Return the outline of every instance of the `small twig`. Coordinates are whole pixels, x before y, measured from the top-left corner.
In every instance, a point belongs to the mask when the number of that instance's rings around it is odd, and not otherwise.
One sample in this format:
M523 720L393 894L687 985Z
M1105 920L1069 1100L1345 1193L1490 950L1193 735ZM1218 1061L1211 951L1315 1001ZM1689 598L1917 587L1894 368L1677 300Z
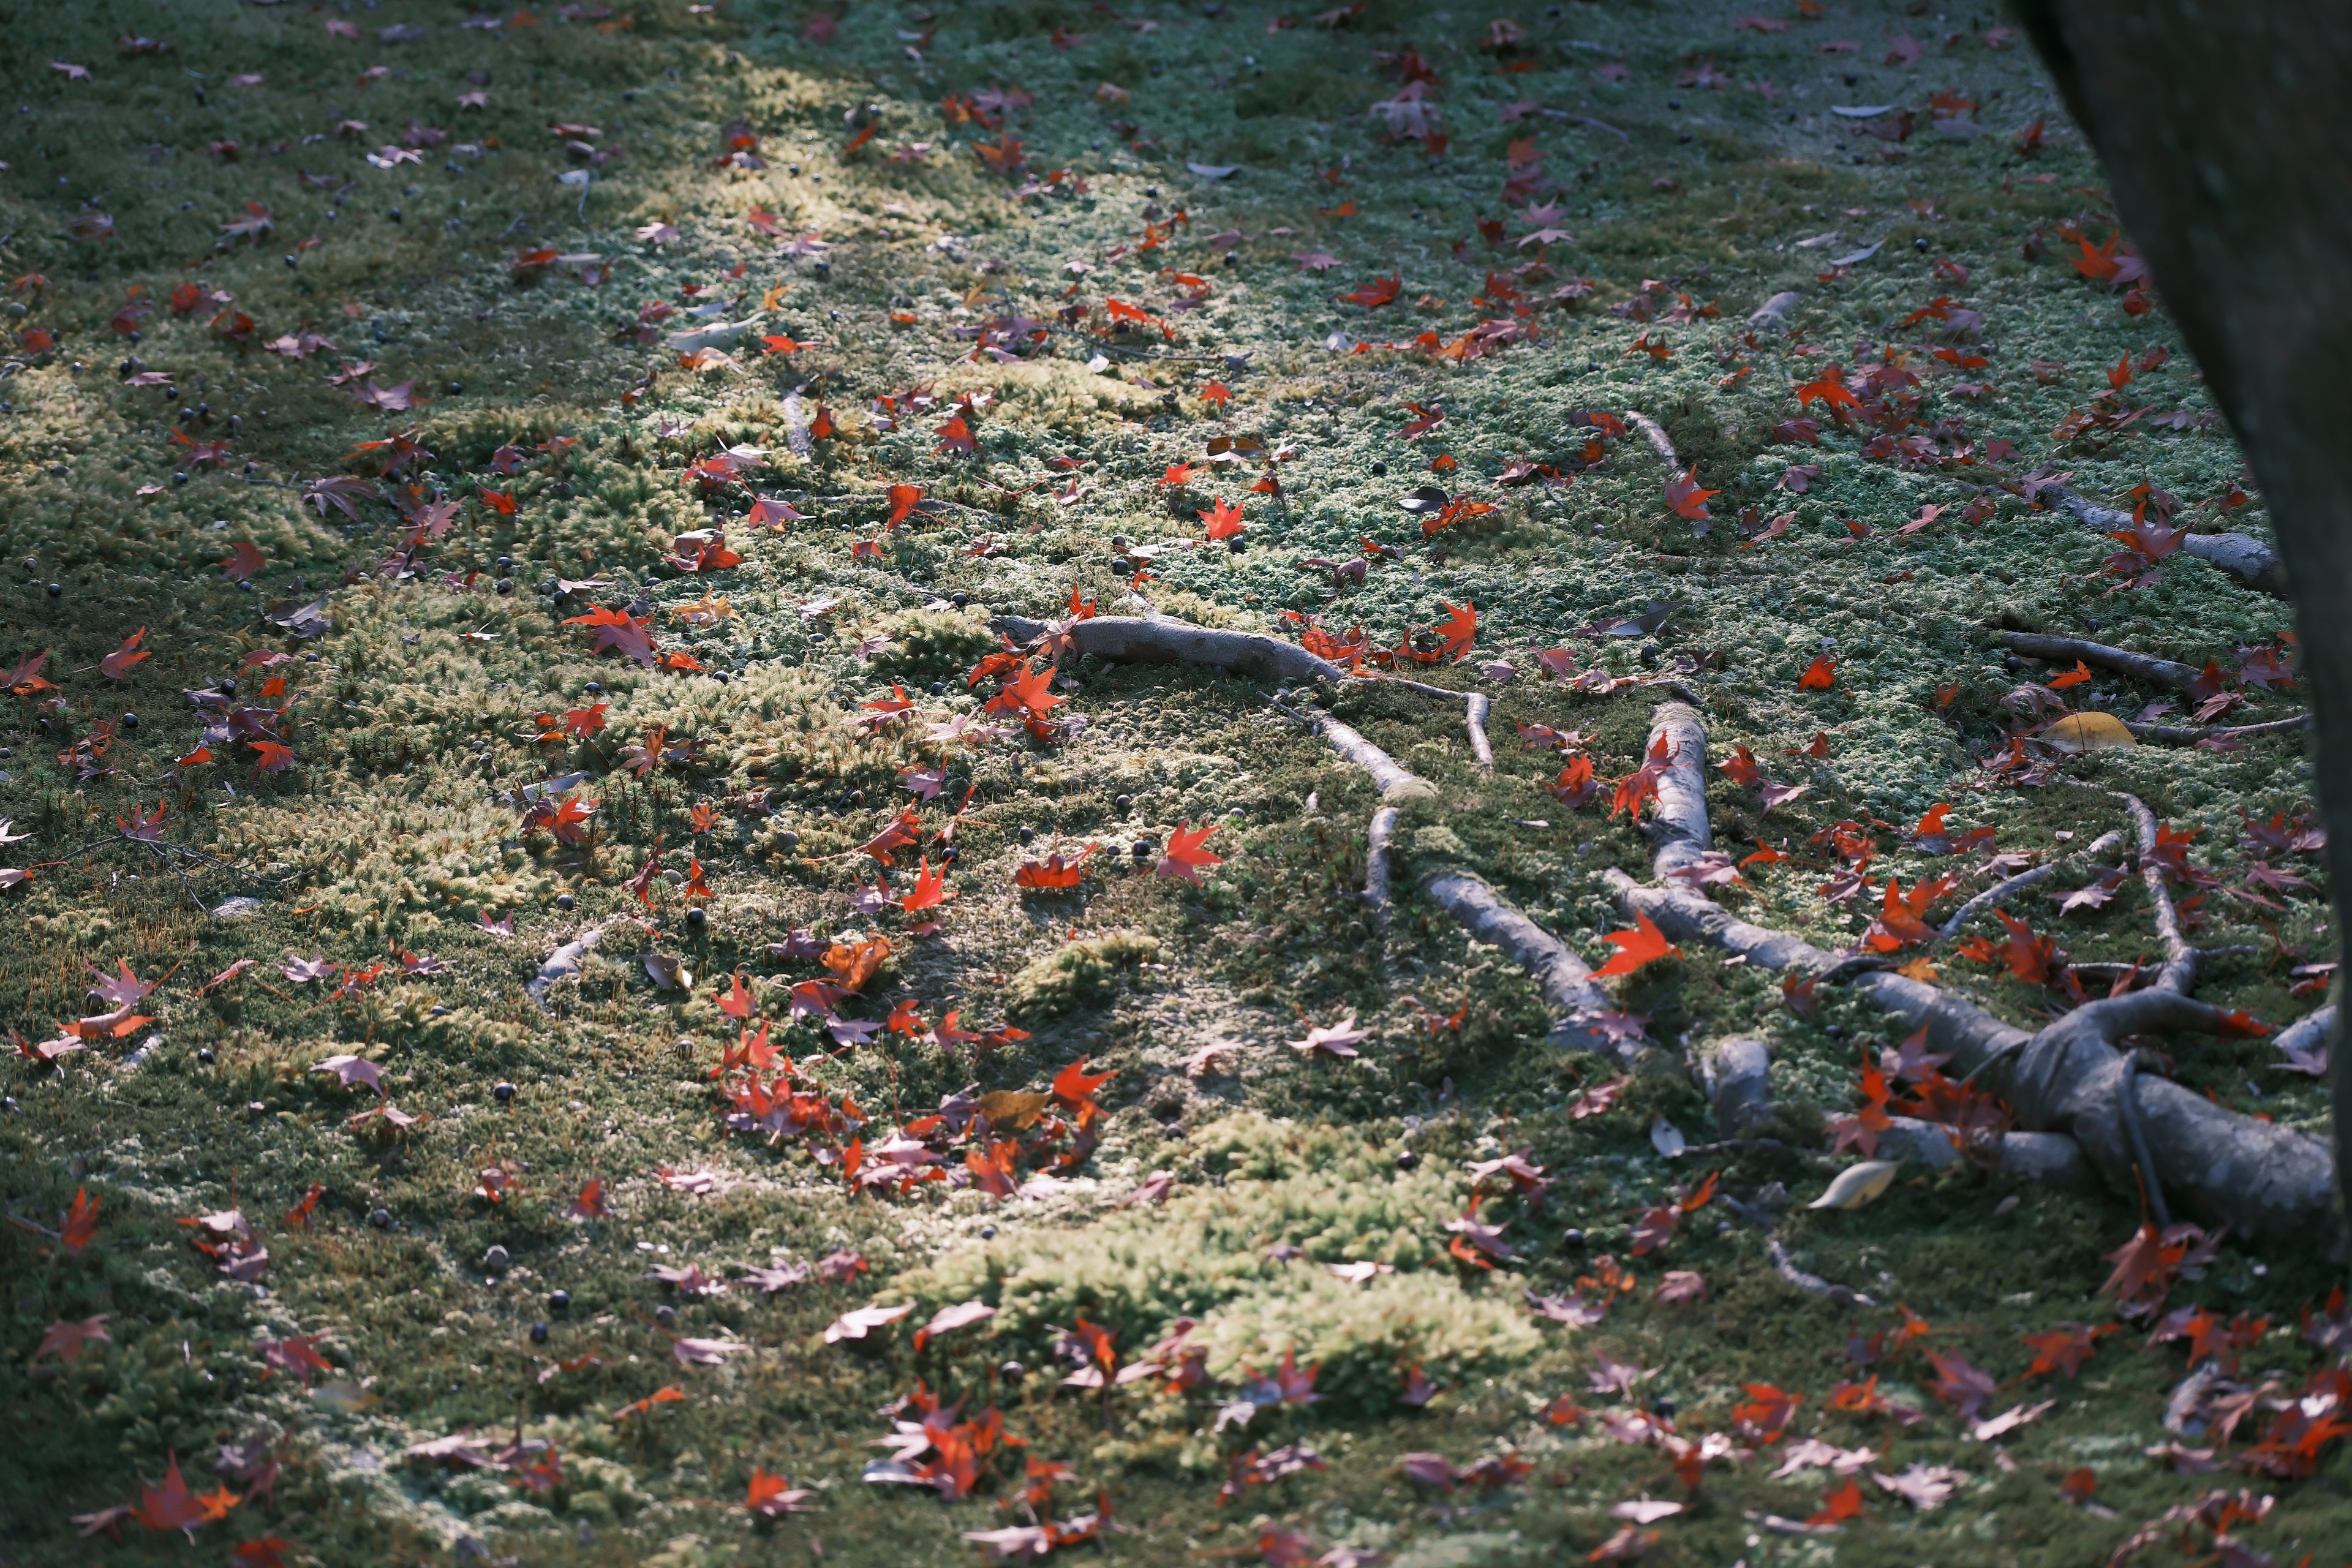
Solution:
M2015 874L1972 898L1952 915L1937 933L1931 948L1951 941L1969 920L1987 910L2000 904L2016 893L2049 879L2075 857L2095 857L2118 847L2123 839L2119 832L2109 832L2066 858Z
M1688 1144L1677 1158L1685 1158L1761 1149L1787 1152L1790 1146L1781 1140L1770 1138L1730 1138L1702 1144Z
M1484 693L1475 693L1468 697L1465 714L1465 724L1472 752L1481 771L1491 774L1495 768L1495 758L1486 731L1485 721L1491 709L1491 699Z
M1384 677L1365 676L1357 678L1368 685L1411 690L1423 695L1457 701L1475 700L1475 694L1398 677Z
M1568 111L1544 107L1537 111L1548 117L1561 119L1613 135L1630 145L1629 133L1601 120Z
M179 867L170 853L161 845L151 844L147 846L155 852L160 859L172 870L200 912L209 914L208 908L197 894L186 875Z

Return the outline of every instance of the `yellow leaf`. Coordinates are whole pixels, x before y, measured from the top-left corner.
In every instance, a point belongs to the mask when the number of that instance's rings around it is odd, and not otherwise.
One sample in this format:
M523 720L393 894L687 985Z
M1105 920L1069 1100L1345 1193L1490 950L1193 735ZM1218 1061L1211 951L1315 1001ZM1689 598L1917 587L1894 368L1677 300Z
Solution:
M1000 1089L982 1096L979 1104L980 1110L992 1127L1000 1131L1025 1131L1036 1121L1050 1101L1048 1095Z
M1932 963L1928 958L1922 956L1896 967L1895 973L1925 984L1937 984L1938 977Z
M2080 753L2136 745L2136 739L2122 721L2111 714L2095 710L2069 714L2048 726L2035 738L2063 752Z

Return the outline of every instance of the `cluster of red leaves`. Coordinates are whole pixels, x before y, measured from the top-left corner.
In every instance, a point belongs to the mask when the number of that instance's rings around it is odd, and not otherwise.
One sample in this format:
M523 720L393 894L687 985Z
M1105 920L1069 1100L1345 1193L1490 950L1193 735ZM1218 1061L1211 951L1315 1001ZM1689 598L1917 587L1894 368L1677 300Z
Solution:
M1892 1116L1903 1115L1940 1126L1953 1144L1966 1157L1989 1163L1997 1159L1999 1140L2011 1122L2011 1113L1998 1097L1940 1071L1948 1058L1927 1051L1928 1028L1925 1026L1878 1061L1864 1060L1854 1089L1862 1103L1856 1112L1832 1121L1833 1153L1853 1148L1867 1158L1875 1158L1879 1139L1892 1129ZM1908 1087L1908 1098L1895 1099L1896 1084Z
M1317 615L1291 610L1281 612L1280 621L1298 627L1303 648L1360 675L1370 668L1393 670L1408 664L1432 665L1465 659L1472 654L1478 630L1478 616L1475 602L1458 607L1441 600L1446 616L1428 628L1407 626L1393 647L1377 646L1360 624L1343 637L1334 636Z

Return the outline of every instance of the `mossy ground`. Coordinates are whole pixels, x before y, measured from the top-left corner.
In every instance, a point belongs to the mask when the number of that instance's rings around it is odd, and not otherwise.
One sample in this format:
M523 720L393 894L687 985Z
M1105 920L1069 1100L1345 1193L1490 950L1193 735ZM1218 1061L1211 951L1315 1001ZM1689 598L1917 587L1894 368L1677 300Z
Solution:
M1151 562L1154 603L1202 622L1270 629L1286 608L1389 637L1475 602L1483 653L1521 667L1496 694L1499 767L1481 776L1447 704L1351 692L1340 710L1439 787L1410 843L1465 859L1596 960L1617 923L1598 873L1646 849L1544 792L1557 762L1516 742L1514 721L1586 729L1604 773L1633 765L1649 717L1636 692L1574 699L1533 682L1529 644L1679 600L1655 656L1717 656L1699 678L1718 750L1814 787L1769 817L1726 782L1711 802L1727 837L1790 843L1848 816L1906 824L1938 798L2007 849L2082 841L2121 822L2114 787L2205 831L2198 853L2234 876L2239 811L2289 811L2309 796L2292 743L2112 752L2039 791L1978 790L2007 669L1987 627L2005 616L2200 662L2287 625L2284 607L2187 562L2126 595L2098 577L2110 543L2046 510L1895 531L2032 466L2113 499L2147 479L2190 501L2241 477L2225 432L2144 422L2095 450L2051 431L2122 356L2178 343L2158 310L2021 251L2029 234L2111 232L2098 171L2021 44L1992 47L1990 16L1835 0L1822 21L1736 27L1721 4L1526 6L1497 53L1485 13L1372 2L1328 26L1252 5L859 5L818 45L809 5L636 0L514 15L424 1L17 7L0 195L16 353L0 377L0 590L16 657L47 649L57 692L5 700L16 863L45 865L2 898L0 999L30 1038L82 1012L87 962L171 973L152 1002L161 1043L8 1068L7 1207L52 1226L78 1186L101 1201L97 1242L79 1258L1 1228L9 1356L59 1319L109 1313L112 1343L1 1393L0 1547L11 1563L179 1560L191 1549L134 1526L126 1545L74 1540L68 1516L125 1501L176 1452L193 1479L219 1441L286 1433L291 1466L273 1496L211 1529L198 1550L275 1532L307 1562L441 1562L470 1532L510 1561L665 1563L945 1562L1014 1516L993 1480L972 1501L859 1485L877 1411L920 1376L1076 1465L1130 1530L1108 1554L1141 1563L1248 1552L1255 1515L1414 1563L1556 1562L1603 1540L1622 1498L1683 1494L1656 1452L1553 1429L1537 1415L1600 1351L1673 1397L1690 1430L1727 1422L1742 1381L1802 1391L1798 1427L1970 1475L1931 1514L1879 1496L1866 1520L1817 1540L1758 1535L1764 1512L1802 1517L1821 1489L1758 1462L1713 1473L1649 1559L1941 1565L2102 1561L2133 1522L2198 1487L2145 1459L2179 1352L2111 1342L2008 1447L2011 1468L1940 1415L1900 1434L1823 1411L1849 1331L1879 1324L1790 1292L1753 1235L1700 1223L1664 1259L1713 1290L1689 1309L1626 1305L1573 1337L1519 1310L1522 1285L1556 1293L1694 1172L1660 1163L1644 1133L1660 1113L1696 1131L1706 1110L1667 1070L1628 1088L1617 1111L1572 1119L1571 1098L1606 1070L1543 1045L1540 998L1495 954L1409 900L1384 946L1354 901L1373 794L1245 681L1081 663L1070 703L1090 725L1065 744L942 748L845 710L902 681L934 713L973 707L962 674L992 612L1118 605L1111 541L1184 537L1212 496L1240 500L1252 469L1209 471L1171 504L1167 467L1221 432L1293 445L1281 506L1249 496L1250 547ZM707 1079L720 1040L710 979L799 978L765 954L788 929L872 930L850 895L903 766L970 786L943 932L908 940L875 987L973 1026L1014 1012L1033 1037L975 1061L886 1037L811 1069L833 1092L908 1115L965 1085L1040 1087L1080 1054L1117 1075L1100 1150L1070 1191L992 1207L975 1194L848 1199L793 1147L721 1138ZM1799 1217L1808 1266L1917 1310L1997 1375L2021 1372L2020 1333L2095 1317L2125 1203L2009 1192L1965 1171L1902 1183L1857 1214ZM1943 296L1981 312L1990 396L1963 402L1931 373L1932 416L1957 416L1979 460L1922 467L1774 440L1791 384ZM1249 1440L1306 1441L1330 1461L1220 1511L1211 1504L1239 1438L1203 1395L1054 1396L1050 1323L1108 1313L1129 1352L1189 1312L1207 1320L1220 1376L1292 1347L1329 1366L1325 1405L1259 1417ZM1857 1050L1883 1024L1835 996L1809 1019L1714 954L1665 962L1627 993L1655 1038L1695 1049L1733 1033L1774 1042L1777 1094L1800 1121L1848 1105ZM290 651L298 766L177 766L199 721L177 693L237 676L246 654ZM304 506L300 487L398 430L431 454L408 477L462 499L494 487L405 581L389 505ZM733 1334L752 1352L679 1370L640 1274L863 1251L872 1273L677 1309L682 1332ZM1471 1278L1443 1256L1464 1162L1526 1145L1560 1178L1540 1213L1496 1205L1524 1258ZM1584 410L1650 412L1696 465L1718 521L1700 538L1660 500L1664 474L1637 438L1562 489L1488 485L1515 460L1574 467ZM732 537L740 565L689 582L661 564L675 535L736 515L687 462L735 442L770 448L761 491L809 520ZM593 659L541 580L604 576L727 682ZM2281 1325L2254 1358L2299 1374L2294 1310L2325 1288L2316 1252L2231 1251L2189 1295ZM396 1464L398 1449L469 1424L554 1440L568 1480L551 1499ZM989 1331L866 1358L822 1344L837 1313L891 1294L1003 1296ZM2254 1042L2182 1042L2182 1081L2317 1128L2321 1098ZM694 372L632 334L645 300L815 344ZM2205 941L2333 947L2318 890L2208 900ZM1032 171L1074 174L1025 195L939 100L1019 85ZM523 834L502 790L582 771L601 803L585 853ZM220 860L188 874L206 905L247 895L252 918L204 915L149 852L121 843L73 857L139 805ZM2289 1562L2352 1535L2340 1454L2257 1533ZM1409 1450L1536 1462L1530 1480L1485 1498L1417 1497L1395 1468ZM1441 451L1498 510L1425 544L1395 501ZM256 1340L318 1331L367 1407L339 1410L265 1376ZM1823 940L1853 928L1816 871L1751 872L1741 907ZM264 1231L267 1289L219 1280L176 1220L241 1205ZM1449 142L1391 142L1366 106L1397 91L1375 52L1419 48ZM446 966L343 1001L279 983L289 952L357 963L420 952ZM1450 342L1509 303L1474 303L1517 276L1538 338L1464 363L1381 346L1427 331ZM394 1100L432 1120L392 1139L352 1132L368 1100L305 1069L337 1050L380 1058ZM1499 187L1532 138L1572 238L1521 245ZM987 394L971 458L934 450L937 416L884 430L872 400ZM2203 994L2278 1021L2309 1006L2284 963L2217 965ZM707 931L621 886L656 849L709 868ZM1102 843L1078 891L1017 895L1018 835ZM1221 823L1199 889L1153 879L1126 857L1181 821ZM2135 892L2065 923L2081 958L2146 952L2147 911ZM819 1489L823 1511L751 1525L736 1502L754 1465ZM1022 363L970 363L958 331L1018 313L1054 328ZM555 944L593 923L607 940L542 1014L523 984ZM1360 1061L1311 1064L1280 1043L1350 1011L1371 1031ZM1827 1173L1810 1155L1740 1154L1726 1180L1804 1190ZM1676 324L1607 310L1654 280L1723 312ZM1336 604L1305 558L1405 546ZM2185 360L2147 371L2134 395L2196 416L2208 401ZM649 727L704 753L641 781L614 768ZM867 553L895 479L948 502ZM601 738L549 746L531 716L608 701ZM2048 1004L1959 961L1948 981L2015 1017ZM330 591L332 629L297 642L258 613ZM355 405L328 372L415 384L415 411ZM1797 339L1739 342L1741 319L1783 288ZM1918 117L1899 146L1828 113L1892 103ZM1174 331L1062 321L1066 305L1139 304ZM136 710L89 778L51 758ZM1928 130L1927 95L1955 89L1988 133ZM97 660L143 625L152 658L120 684ZM1150 1171L1178 1181L1166 1208L1107 1208ZM1393 1404L1402 1363L1446 1384L1426 1411ZM520 250L600 256L592 285L564 263L518 279ZM617 1427L607 1412L669 1382L685 1402ZM2059 1475L2089 1465L2110 1521L2061 1498ZM637 954L681 958L691 999L654 989ZM1731 521L1753 505L1794 526L1754 550ZM744 222L758 207L830 248L786 248ZM562 1205L593 1175L614 1217L572 1223ZM308 327L337 347L299 363L260 345ZM1182 1062L1220 1037L1238 1071L1192 1081ZM1370 314L1334 296L1377 275L1403 298ZM1622 674L1643 668L1633 638L1574 645ZM1316 1266L1371 1258L1399 1267L1369 1289ZM268 565L241 593L215 569L231 544ZM828 405L843 428L796 451L794 421ZM326 1191L306 1232L275 1221L312 1183ZM715 587L732 615L699 626L674 613ZM509 1161L520 1194L472 1196L479 1171ZM686 1196L657 1168L719 1173L720 1189ZM2087 690L2128 712L2148 695L2102 675ZM1836 689L1801 692L1815 653L1839 663ZM1808 491L1776 489L1789 463L1820 463ZM2009 133L2037 120L2049 146L2021 153Z

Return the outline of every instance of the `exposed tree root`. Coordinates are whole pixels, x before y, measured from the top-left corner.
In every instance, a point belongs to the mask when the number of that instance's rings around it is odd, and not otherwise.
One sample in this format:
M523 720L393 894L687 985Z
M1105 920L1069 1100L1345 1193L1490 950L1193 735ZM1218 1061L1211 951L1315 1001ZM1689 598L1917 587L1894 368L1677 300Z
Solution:
M2054 662L2074 659L2122 673L2148 683L2187 692L2201 673L2195 667L2084 640L2024 632L2004 632L2001 643L2017 653ZM2137 740L2190 745L2210 739L2234 739L2309 729L2310 716L2298 716L2246 725L2170 725L2125 721L2125 726Z
M1597 1015L1612 1011L1612 1003L1582 960L1571 950L1505 900L1475 874L1451 868L1430 879L1427 893L1480 940L1497 947L1535 978L1547 1003L1559 1016L1548 1037L1557 1046L1617 1054L1630 1059L1641 1053L1639 1044L1620 1047L1590 1021Z
M2308 730L2312 725L2311 716L2305 714L2280 720L2240 726L2178 726L2125 721L2125 726L2137 740L2179 744L2194 744L2209 740L2230 740Z
M1872 1307L1875 1305L1871 1297L1803 1270L1795 1264L1779 1236L1767 1235L1766 1251L1776 1270L1784 1280L1800 1290L1845 1307Z
M1495 761L1485 723L1491 711L1492 699L1485 693L1464 691L1405 679L1391 677L1382 679L1380 683L1444 700L1461 701L1465 704L1465 731L1474 757L1482 772L1492 773Z
M1639 1053L1618 1047L1591 1020L1612 1010L1611 1001L1581 958L1471 872L1453 868L1431 877L1426 892L1478 939L1495 946L1532 975L1557 1020L1548 1037L1562 1047L1611 1051L1629 1057ZM1401 801L1435 795L1434 789L1342 721L1319 712L1300 713L1286 707L1282 710L1313 727L1347 760L1364 769L1383 790L1383 804L1371 820L1364 900L1380 927L1386 928L1392 905L1392 846Z
M1389 927L1392 904L1391 890L1393 836L1401 816L1398 806L1383 805L1375 810L1368 827L1367 876L1363 897L1378 930L1385 932Z
M2015 631L2002 634L2000 641L2014 652L2060 664L2071 658L2127 675L2154 685L2186 691L2196 679L2200 670L2189 665L2081 639Z
M1726 1140L1748 1139L1771 1120L1769 1046L1759 1038L1741 1037L1720 1041L1702 1062L1701 1082L1713 1102L1719 1136Z
M1341 680L1346 673L1341 668L1279 637L1259 633L1208 628L1159 616L1099 616L1070 622L1066 633L1076 651L1114 662L1199 664L1281 683ZM1034 642L1049 629L1045 623L1006 615L991 621L992 627L1023 644Z
M2284 597L2292 593L2284 563L2272 546L2243 533L2191 533L2181 540L2180 552L2202 559L2244 585ZM2129 531L2135 525L2132 513L2094 503L2061 487L2054 491L2064 507L2078 521L2101 532Z
M1477 765L1483 773L1492 773L1495 767L1495 758L1486 727L1486 721L1491 710L1491 699L1482 692L1469 695L1465 707L1465 725L1472 752Z
M2005 903L2011 898L2053 877L2066 865L2076 859L2088 860L2120 847L2123 835L2109 831L2067 858L2054 859L2006 879L1966 901L1939 930L1933 946L1950 942L1979 914Z
M1662 750L1671 759L1656 780L1657 808L1655 816L1643 826L1655 848L1656 871L1663 877L1697 861L1711 847L1711 831L1706 804L1706 736L1696 709L1684 701L1663 704L1655 711L1648 743L1648 755L1654 756Z
M1627 422L1638 431L1669 469L1680 472L1684 465L1666 433L1655 421L1639 410L1628 409L1625 416Z
M2151 889L2167 959L2157 986L2087 1004L2030 1034L1936 986L1883 969L1854 972L1846 983L1912 1026L1926 1026L1931 1048L1950 1056L1953 1069L2005 1096L2021 1130L2068 1134L2114 1189L2132 1194L2142 1168L2199 1220L2270 1237L2308 1237L2327 1232L2333 1207L2334 1160L2326 1143L2223 1109L2184 1087L2127 1068L2117 1042L2146 1032L2221 1031L2225 1013L2184 994L2197 963L2158 876ZM1607 878L1626 907L1644 913L1673 939L1705 941L1739 953L1761 968L1822 975L1843 968L1843 959L1789 934L1737 920L1708 900L1684 889L1645 887L1614 869ZM2127 799L2146 847L2154 848L2154 820L2139 825L2146 807Z

